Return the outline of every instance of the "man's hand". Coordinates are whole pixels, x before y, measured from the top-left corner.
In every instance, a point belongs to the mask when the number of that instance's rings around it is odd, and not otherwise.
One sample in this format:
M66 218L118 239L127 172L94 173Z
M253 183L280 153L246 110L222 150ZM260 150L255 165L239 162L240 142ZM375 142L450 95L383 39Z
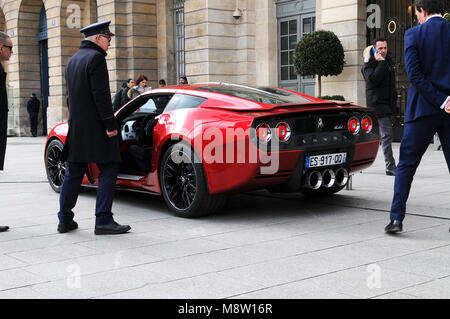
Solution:
M374 56L377 61L381 61L385 60L381 54L377 52L376 52Z
M450 115L450 100L448 101L447 102L444 108L445 112L449 113Z
M106 130L106 133L109 138L113 138L112 137L117 135L118 133L117 129L113 130L115 131L110 131Z

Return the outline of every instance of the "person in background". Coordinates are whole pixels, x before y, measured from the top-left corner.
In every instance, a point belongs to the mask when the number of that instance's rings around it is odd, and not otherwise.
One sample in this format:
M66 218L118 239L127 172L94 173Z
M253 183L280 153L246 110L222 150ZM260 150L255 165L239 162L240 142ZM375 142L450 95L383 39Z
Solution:
M121 88L117 91L114 97L112 105L114 111L116 111L122 104L121 105L121 101L123 94L123 89L127 87L127 81L124 81L122 84Z
M130 77L127 81L126 87L123 90L122 96L121 99L121 106L122 106L129 102L131 100L128 98L128 94L129 90L135 86L135 81L131 78Z
M395 176L396 170L396 165L392 149L392 125L391 116L396 113L397 106L396 105L397 95L395 85L395 79L394 62L388 51L388 46L386 38L378 38L373 41L373 46L368 47L364 52L364 64L361 70L366 83L366 98L367 106L375 108L378 116L381 134L381 146L383 151L385 162L385 174L391 176Z
M32 93L30 98L27 103L27 112L29 113L30 131L31 132L33 137L37 137L37 127L38 117L40 106L40 102L37 98L35 93Z
M151 89L151 87L149 88L147 87L147 83L148 79L145 75L141 74L139 74L135 81L135 86L129 89L127 95L130 100L134 98L144 92L149 89Z
M164 79L160 79L158 83L160 88L162 87L166 87L166 81Z
M181 76L179 80L179 84L181 85L185 85L188 84L188 81L186 76Z

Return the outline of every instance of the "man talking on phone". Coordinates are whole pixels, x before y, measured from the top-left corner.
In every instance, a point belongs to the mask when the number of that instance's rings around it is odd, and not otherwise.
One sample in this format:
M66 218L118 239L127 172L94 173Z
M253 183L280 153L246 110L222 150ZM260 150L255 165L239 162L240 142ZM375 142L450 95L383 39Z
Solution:
M365 62L361 70L366 84L366 103L368 107L372 107L376 109L380 126L381 134L381 145L385 159L386 175L395 176L396 172L396 167L395 160L393 156L392 145L392 122L390 116L396 113L397 108L396 104L397 96L395 85L395 78L394 63L391 57L388 53L388 47L387 40L383 38L378 38L373 41L373 46L368 47L364 52Z

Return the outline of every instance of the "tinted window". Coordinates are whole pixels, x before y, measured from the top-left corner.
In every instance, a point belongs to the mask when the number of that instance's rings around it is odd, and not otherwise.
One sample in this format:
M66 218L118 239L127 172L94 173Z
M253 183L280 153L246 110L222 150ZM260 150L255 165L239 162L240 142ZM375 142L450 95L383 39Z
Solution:
M167 105L164 111L165 112L166 112L178 109L187 108L196 108L206 100L205 98L181 94L175 94Z
M258 102L270 104L298 103L307 103L312 101L301 96L284 91L264 88L265 89L244 86L234 85L214 85L216 86L202 87L197 89L199 90L220 93L253 101Z

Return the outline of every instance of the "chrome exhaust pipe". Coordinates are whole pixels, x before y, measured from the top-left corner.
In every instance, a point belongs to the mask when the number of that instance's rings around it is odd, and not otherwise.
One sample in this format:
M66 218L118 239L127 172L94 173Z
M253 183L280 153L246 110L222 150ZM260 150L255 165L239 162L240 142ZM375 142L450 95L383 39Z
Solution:
M322 173L323 181L323 186L327 188L331 188L335 183L336 179L336 175L333 170L329 169L327 169Z
M321 173L317 171L308 172L305 178L305 186L311 189L315 190L320 188L322 184L323 178Z
M336 178L335 177L337 186L345 186L347 183L349 178L349 174L347 170L344 168L339 168L336 172L335 174Z

